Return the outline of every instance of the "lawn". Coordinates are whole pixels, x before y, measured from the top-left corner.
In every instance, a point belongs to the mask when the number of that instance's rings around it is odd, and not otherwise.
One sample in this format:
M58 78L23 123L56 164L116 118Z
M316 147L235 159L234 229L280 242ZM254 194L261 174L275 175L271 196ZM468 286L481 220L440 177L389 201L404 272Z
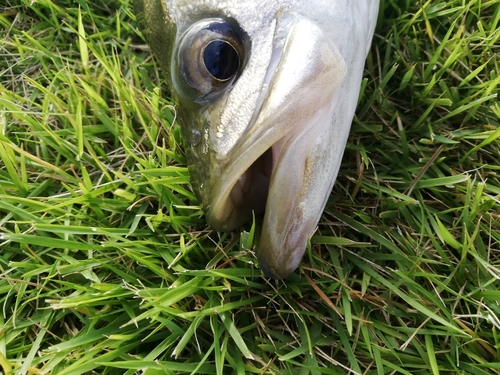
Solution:
M7 374L363 374L500 374L500 100L500 7L497 0L382 0L378 25L367 64L357 112L338 180L299 270L283 282L263 278L254 253L260 219L233 233L218 233L207 228L203 212L190 187L179 127L162 73L137 29L130 1L2 0L0 7L0 373Z

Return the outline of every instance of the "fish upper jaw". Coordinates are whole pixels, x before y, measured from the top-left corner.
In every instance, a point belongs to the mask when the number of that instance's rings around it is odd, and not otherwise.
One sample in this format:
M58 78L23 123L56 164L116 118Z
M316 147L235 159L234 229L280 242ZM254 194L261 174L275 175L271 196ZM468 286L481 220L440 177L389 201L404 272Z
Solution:
M327 137L333 114L341 96L338 90L347 73L346 63L337 48L327 41L320 28L307 18L298 16L290 25L284 43L274 51L266 77L267 85L251 124L236 146L220 160L222 168L218 177L213 181L207 209L207 220L212 228L223 231L234 229L250 219L253 211L265 211L261 242L258 252L259 262L266 275L277 278L285 277L296 268L305 250L307 241L314 231L332 186L345 145L345 139L335 159L325 161L335 166L321 166L325 158L316 151L322 150L321 137ZM312 185L322 183L322 187Z

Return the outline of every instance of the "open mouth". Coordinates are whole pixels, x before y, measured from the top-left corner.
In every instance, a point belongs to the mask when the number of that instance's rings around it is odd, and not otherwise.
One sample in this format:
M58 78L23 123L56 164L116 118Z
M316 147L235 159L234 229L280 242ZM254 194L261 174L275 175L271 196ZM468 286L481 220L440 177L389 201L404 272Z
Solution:
M270 187L272 183L273 175L276 170L279 159L283 150L283 146L289 138L293 138L296 133L292 131L278 140L262 153L237 179L232 186L230 184L226 185L230 190L225 199L222 196L218 202L220 207L225 207L228 213L226 221L229 225L225 226L225 230L232 230L242 225L252 219L252 214L258 215L265 212L268 201ZM294 174L294 171L289 172Z
M250 218L252 211L258 214L264 212L268 195L270 182L273 169L273 152L272 147L266 151L241 175L236 183L232 188L229 197L234 207L241 212L241 215Z

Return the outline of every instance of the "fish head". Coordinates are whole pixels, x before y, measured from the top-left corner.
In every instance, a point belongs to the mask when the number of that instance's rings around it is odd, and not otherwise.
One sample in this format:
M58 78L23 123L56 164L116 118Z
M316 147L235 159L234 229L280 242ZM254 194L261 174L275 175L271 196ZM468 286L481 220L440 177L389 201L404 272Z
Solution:
M135 4L141 29L167 76L175 100L185 142L192 186L203 206L209 224L214 230L231 231L251 219L253 213L265 212L258 253L259 264L266 275L275 278L284 278L296 269L303 255L309 238L315 230L338 172L357 101L364 63L375 21L361 22L356 18L360 9L374 19L379 2L374 0L340 1L312 0L307 2L297 0L289 1L137 0Z

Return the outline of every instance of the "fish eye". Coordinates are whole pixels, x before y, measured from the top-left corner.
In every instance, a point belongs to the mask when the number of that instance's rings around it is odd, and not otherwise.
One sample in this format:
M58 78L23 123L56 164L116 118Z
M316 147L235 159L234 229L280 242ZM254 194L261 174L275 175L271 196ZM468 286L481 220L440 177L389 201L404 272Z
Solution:
M177 90L189 96L189 91L195 90L195 96L202 96L218 91L236 79L242 69L244 54L244 49L240 31L226 20L213 18L200 21L191 26L183 35L178 46L176 65L177 75L182 77L184 82L191 90L183 90L174 76Z
M205 48L203 54L203 58L205 67L212 77L217 80L225 81L233 77L238 70L240 62L238 54L236 50L232 45L225 41L216 40L209 43Z

